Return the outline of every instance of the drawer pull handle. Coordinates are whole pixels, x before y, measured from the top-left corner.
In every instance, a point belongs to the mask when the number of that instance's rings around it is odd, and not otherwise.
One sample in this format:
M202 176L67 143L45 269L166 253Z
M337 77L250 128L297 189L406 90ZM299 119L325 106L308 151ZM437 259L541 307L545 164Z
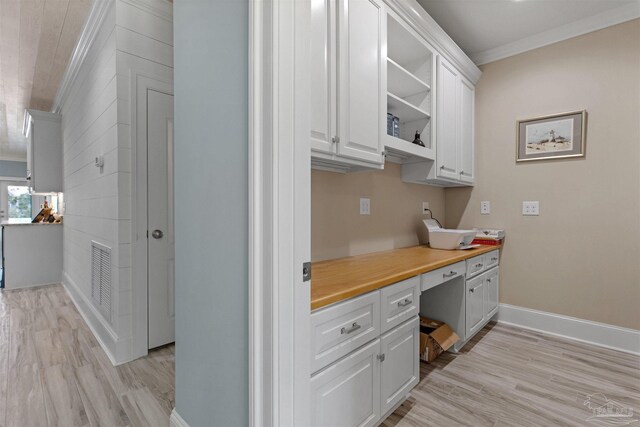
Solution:
M488 277L487 282L491 282L492 281L490 277L489 279Z
M450 271L450 273L446 274L447 273L443 273L443 278L452 277L456 275L458 273L454 271Z
M475 265L476 268L481 268L483 265L483 263L478 263L476 264Z
M475 292L475 288L470 288L469 291L470 293L474 293Z
M412 300L411 300L407 298L403 301L398 302L398 307L404 307L409 305L412 304Z
M380 359L380 362L384 362L385 358L386 358L385 354L380 354L376 356L379 361Z
M360 326L357 322L354 322L350 328L344 328L344 326L341 330L341 334L349 334L361 328L361 324Z
M497 257L493 257L492 256L491 261L496 261L499 259Z

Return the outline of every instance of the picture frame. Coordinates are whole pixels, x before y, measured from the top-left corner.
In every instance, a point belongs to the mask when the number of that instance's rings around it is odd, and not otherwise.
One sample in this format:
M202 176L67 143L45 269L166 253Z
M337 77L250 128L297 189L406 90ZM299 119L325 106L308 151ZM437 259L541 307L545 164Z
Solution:
M587 114L585 110L580 110L521 120L517 120L516 129L516 162L573 158L585 157L586 127Z

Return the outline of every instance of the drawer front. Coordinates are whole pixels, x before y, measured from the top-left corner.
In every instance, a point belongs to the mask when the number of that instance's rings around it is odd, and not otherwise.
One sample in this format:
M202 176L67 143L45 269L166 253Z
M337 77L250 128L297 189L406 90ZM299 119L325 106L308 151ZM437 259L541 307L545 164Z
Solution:
M423 292L447 281L464 275L466 267L465 261L460 261L460 262L435 270L425 273L421 275L421 291Z
M420 278L417 276L381 289L381 334L404 322L419 313L420 287Z
M484 254L484 263L485 265L483 269L488 270L499 264L499 252L500 251L497 250Z
M312 372L316 372L324 367L379 336L380 332L380 292L376 291L311 313L311 334L312 359L311 364Z
M466 275L467 279L478 274L486 269L485 264L485 258L484 254L466 260Z

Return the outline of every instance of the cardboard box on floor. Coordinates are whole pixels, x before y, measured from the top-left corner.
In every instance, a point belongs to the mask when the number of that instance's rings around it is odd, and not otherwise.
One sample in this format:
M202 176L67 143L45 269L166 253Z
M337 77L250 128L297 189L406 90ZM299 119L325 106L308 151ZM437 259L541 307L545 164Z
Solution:
M420 316L420 359L429 363L436 359L442 352L447 350L461 339L446 323Z

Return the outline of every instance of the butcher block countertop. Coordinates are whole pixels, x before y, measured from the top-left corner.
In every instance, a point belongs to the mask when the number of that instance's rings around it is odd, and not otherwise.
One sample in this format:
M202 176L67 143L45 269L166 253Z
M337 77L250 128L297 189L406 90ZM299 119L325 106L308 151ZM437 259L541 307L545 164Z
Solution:
M446 250L432 249L427 246L418 246L312 263L311 298L311 309L313 310L363 294L426 272L431 271L482 254L501 248L501 246L483 246L467 250Z

